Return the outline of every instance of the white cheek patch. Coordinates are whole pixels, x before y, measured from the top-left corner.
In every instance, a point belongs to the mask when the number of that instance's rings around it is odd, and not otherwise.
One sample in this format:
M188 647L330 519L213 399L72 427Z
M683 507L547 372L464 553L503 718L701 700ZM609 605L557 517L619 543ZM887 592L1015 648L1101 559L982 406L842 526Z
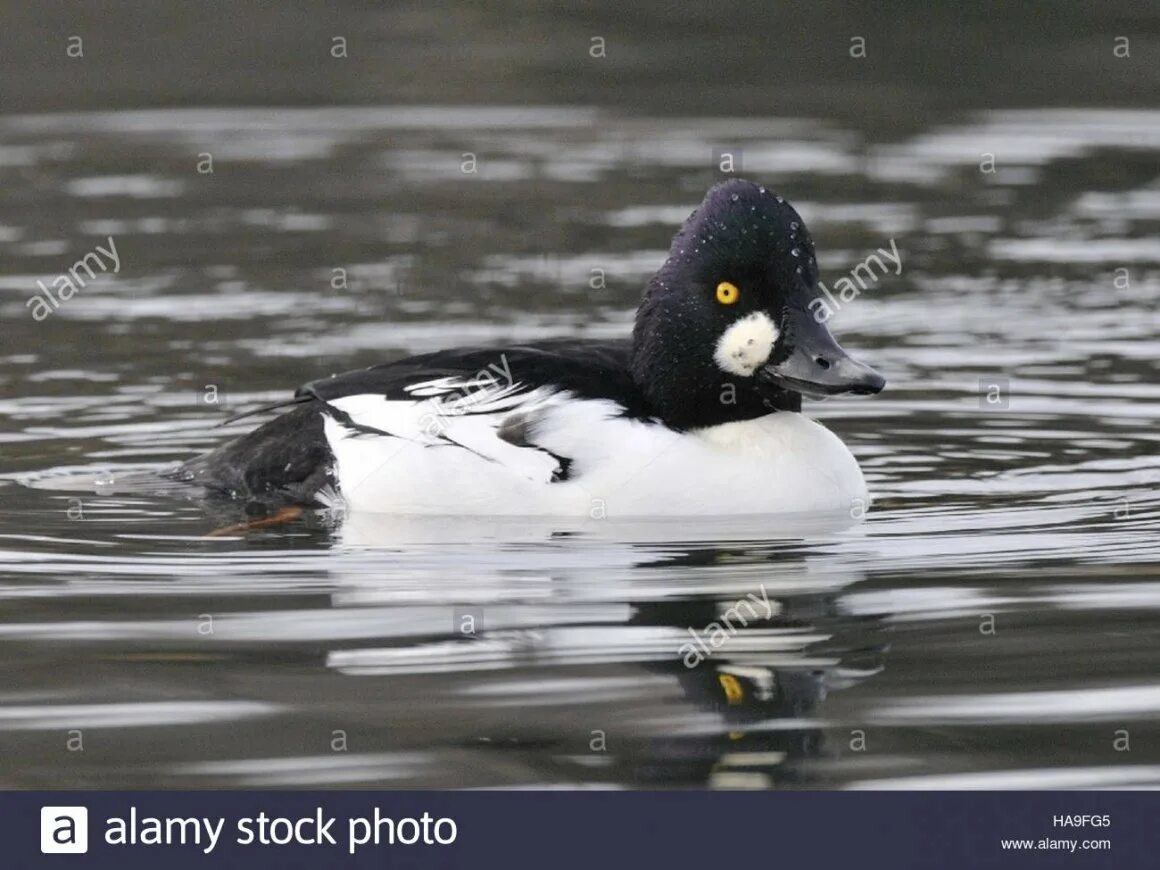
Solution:
M757 369L768 360L779 335L778 328L765 312L753 312L730 325L719 339L714 354L714 360L721 369L730 374L743 377L752 376Z

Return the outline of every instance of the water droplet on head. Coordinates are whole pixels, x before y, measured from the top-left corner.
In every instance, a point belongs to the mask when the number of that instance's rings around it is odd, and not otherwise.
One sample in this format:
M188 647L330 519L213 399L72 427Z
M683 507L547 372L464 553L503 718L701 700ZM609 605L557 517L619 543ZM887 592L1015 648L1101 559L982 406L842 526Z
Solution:
M738 202L740 198L738 194L734 193L735 194L732 194L730 198L732 202Z
M792 256L796 258L800 256L800 249L795 247L790 252Z
M761 186L760 188L759 186L759 193L762 195L767 195L768 193L767 189L765 187Z
M785 201L783 197L777 195L776 200L779 204L784 204Z
M800 224L793 220L790 224L790 230L796 232L799 228Z

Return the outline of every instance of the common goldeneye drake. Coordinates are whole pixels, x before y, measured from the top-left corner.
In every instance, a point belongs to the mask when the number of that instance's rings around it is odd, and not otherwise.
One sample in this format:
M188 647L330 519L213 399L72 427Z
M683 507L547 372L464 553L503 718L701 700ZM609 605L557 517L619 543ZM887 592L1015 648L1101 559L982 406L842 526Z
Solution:
M885 384L879 373L849 357L809 309L820 282L812 238L792 205L764 188L737 178L714 186L674 238L668 258L646 287L630 340L564 339L493 348L464 348L425 354L310 382L297 391L286 413L174 471L171 477L250 504L252 513L310 505L383 513L441 515L532 515L581 517L723 515L846 510L867 497L863 476L852 454L833 433L800 413L802 397L878 393Z

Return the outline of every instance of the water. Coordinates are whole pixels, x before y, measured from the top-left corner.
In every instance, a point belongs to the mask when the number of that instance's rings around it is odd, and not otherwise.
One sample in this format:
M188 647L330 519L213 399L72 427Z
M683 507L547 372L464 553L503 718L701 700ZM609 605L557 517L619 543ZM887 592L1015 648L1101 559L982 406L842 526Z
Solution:
M647 80L621 99L636 109L560 106L510 87L509 105L142 109L13 114L0 120L0 318L0 609L0 787L508 786L810 788L1160 786L1160 536L1156 535L1160 248L1160 110L1061 108L1058 100L998 110L966 108L900 124L850 120L845 99L717 118L688 93L689 115L650 114L656 87ZM829 283L894 239L904 265L838 310L831 324L845 346L887 375L888 391L875 399L809 405L858 455L876 500L863 522L823 517L649 523L428 521L320 515L244 536L206 537L230 520L194 502L118 490L125 471L177 462L253 424L218 424L318 376L451 344L624 334L643 283L662 260L672 231L716 178L713 153L738 148L744 174L787 195L809 223ZM122 271L97 278L37 323L26 300L111 235ZM747 624L711 629L744 600L753 604ZM690 648L710 653L689 669Z

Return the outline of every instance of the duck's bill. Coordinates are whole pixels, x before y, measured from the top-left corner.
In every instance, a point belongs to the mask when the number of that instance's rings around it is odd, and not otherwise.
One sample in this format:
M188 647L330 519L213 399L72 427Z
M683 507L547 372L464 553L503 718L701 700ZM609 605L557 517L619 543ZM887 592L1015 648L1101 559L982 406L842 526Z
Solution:
M761 380L814 399L840 394L871 395L879 392L885 387L885 379L872 368L851 358L835 340L824 323L819 322L805 311L791 313L785 323L783 333L791 348L789 355L776 364L767 364L757 372Z

